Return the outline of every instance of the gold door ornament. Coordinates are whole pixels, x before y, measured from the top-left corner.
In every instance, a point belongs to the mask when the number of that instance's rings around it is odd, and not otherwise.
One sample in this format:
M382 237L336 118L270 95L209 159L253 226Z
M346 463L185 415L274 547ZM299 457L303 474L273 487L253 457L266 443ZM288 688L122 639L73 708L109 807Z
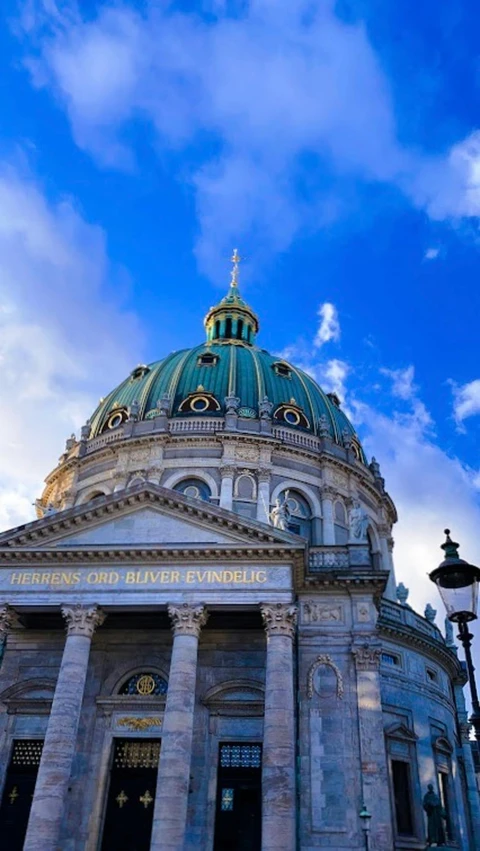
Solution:
M148 789L147 789L143 796L140 796L139 799L140 802L143 803L145 809L149 808L148 807L152 802L154 800L150 793Z
M158 717L147 717L143 718L126 716L118 719L118 725L126 727L134 731L144 731L153 727L157 727L162 725L162 719Z
M148 675L142 675L138 680L136 688L138 693L142 695L150 695L154 692L155 688L155 681L152 676L147 674Z
M123 808L124 804L129 800L128 797L124 791L123 789L116 798L116 802L117 802L120 809Z
M12 790L9 794L8 796L11 804L14 804L19 795L17 786L14 786Z

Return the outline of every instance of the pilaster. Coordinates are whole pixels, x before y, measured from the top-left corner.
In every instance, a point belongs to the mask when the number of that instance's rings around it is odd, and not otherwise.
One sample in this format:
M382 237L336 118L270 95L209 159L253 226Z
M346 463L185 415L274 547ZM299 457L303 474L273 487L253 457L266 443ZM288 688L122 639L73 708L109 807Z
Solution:
M295 737L295 724L293 666L293 642L296 627L297 611L295 605L277 604L262 604L261 611L267 637L266 683L262 776L262 851L293 851L296 847Z
M381 655L381 644L374 636L366 639L352 647L352 653L355 661L357 685L357 701L361 765L362 801L372 815L370 830L370 851L391 851L393 845L391 805L383 723L379 670Z

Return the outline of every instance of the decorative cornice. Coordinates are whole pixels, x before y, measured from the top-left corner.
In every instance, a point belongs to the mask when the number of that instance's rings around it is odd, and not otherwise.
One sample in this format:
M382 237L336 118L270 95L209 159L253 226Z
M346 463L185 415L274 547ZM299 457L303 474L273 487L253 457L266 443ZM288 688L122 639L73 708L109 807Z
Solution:
M258 542L291 543L298 548L298 541L294 535L276 530L255 520L242 520L241 516L212 505L207 504L155 484L148 482L137 486L99 498L95 503L88 503L62 511L0 535L0 554L5 547L36 545L44 540L53 539L76 531L91 522L111 517L131 507L142 505L157 505L168 511L174 511L177 516L182 514L218 527L224 531L232 530L232 532Z
M224 545L216 547L191 545L190 547L151 547L133 548L101 546L85 549L80 546L73 549L62 548L48 549L25 548L25 549L0 551L0 569L13 566L58 565L66 566L78 564L134 564L194 561L209 562L213 560L223 560L250 563L254 560L277 562L284 559L300 564L303 570L304 558L304 550L302 544L298 548L275 545L252 546L248 541L243 545Z
M357 671L377 671L379 668L381 656L381 647L366 643L364 644L353 648L352 653L355 660Z
M297 606L290 604L274 603L276 604L261 604L261 612L266 633L269 638L278 635L285 636L293 640L294 636L297 619Z
M330 655L326 654L322 654L317 657L310 667L307 676L307 697L311 699L315 690L314 687L314 674L320 667L325 666L329 667L336 673L337 683L336 695L338 699L343 699L344 693L344 685L342 675L338 667L332 660Z
M463 670L459 659L451 650L423 634L421 634L415 630L399 623L398 625L386 624L381 615L377 623L377 628L380 635L404 645L411 645L423 652L427 651L429 656L439 661L444 665L450 676L457 683L463 685L467 682L467 675Z
M208 617L208 613L204 605L194 606L185 603L181 605L168 605L168 612L172 622L172 628L174 636L181 635L191 635L198 638L202 627L206 624Z
M188 432L164 432L152 431L152 433L124 438L106 445L102 445L82 457L69 458L66 462L57 466L47 478L47 489L74 465L84 466L85 461L93 459L97 462L104 457L110 457L127 448L129 452L138 446L144 446L149 443L164 444L180 443L184 446L198 446L198 444L214 446L226 440L243 444L275 446L276 451L297 457L312 457L317 467L319 458L323 466L342 470L344 473L356 475L375 502L386 506L393 522L397 520L395 507L388 493L379 494L370 470L363 465L338 458L327 450L284 443L281 439L260 433L254 435L242 431L226 434L219 432L213 435L207 432L199 432L195 434Z
M102 625L106 617L100 608L95 605L91 606L82 606L80 603L73 606L61 606L62 615L66 622L67 636L84 636L91 639L97 627Z

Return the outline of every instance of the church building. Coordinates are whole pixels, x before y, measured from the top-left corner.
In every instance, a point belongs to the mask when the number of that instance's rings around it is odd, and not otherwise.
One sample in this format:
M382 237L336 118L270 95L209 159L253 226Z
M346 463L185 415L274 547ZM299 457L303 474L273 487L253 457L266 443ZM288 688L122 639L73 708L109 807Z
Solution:
M139 365L103 399L77 438L71 436L36 505L37 520L0 534L0 846L3 851L389 851L425 850L428 824L422 801L431 783L449 846L463 851L480 851L480 811L463 690L466 678L451 632L442 633L428 608L424 618L408 605L408 591L394 579L392 528L398 516L376 460L369 460L335 393L325 393L308 374L258 345L259 319L239 294L236 251L228 294L205 315L205 341L148 365Z

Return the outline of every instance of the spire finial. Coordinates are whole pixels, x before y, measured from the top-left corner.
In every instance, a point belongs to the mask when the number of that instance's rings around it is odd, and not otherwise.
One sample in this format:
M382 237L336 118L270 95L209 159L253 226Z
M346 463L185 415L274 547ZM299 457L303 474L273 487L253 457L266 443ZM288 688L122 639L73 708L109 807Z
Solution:
M231 260L233 267L231 273L231 287L237 288L238 286L239 264L242 259L238 253L237 247L235 248L232 255Z
M446 541L441 546L445 553L446 558L450 558L459 559L458 548L459 548L459 544L451 540L450 533L450 529L445 529L444 532L446 536Z

